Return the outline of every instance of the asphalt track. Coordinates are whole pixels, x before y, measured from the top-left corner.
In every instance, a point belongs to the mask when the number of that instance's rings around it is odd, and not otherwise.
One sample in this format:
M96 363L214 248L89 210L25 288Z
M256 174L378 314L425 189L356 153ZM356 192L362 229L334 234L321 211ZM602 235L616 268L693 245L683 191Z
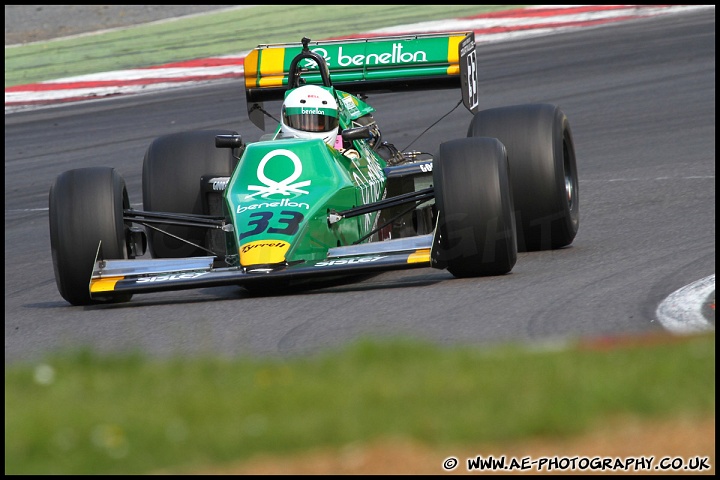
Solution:
M75 35L126 27L173 18L206 13L229 8L229 5L5 5L5 45L44 41ZM244 6L233 6L240 8Z
M656 309L672 292L715 274L715 26L714 11L660 17L589 30L484 46L478 50L483 107L535 102L559 103L571 120L580 171L581 229L572 247L558 251L520 254L514 272L502 277L457 280L447 272L428 269L387 273L355 283L258 297L234 287L135 296L131 303L107 307L69 307L57 292L53 276L47 225L47 192L56 175L70 168L94 165L114 166L125 177L133 203L141 202L140 176L144 149L158 135L191 129L236 128L251 141L263 134L248 121L241 87L231 82L154 94L6 115L5 224L5 362L35 358L58 349L88 345L100 351L140 350L155 355L295 355L341 345L359 337L415 336L445 344L551 340L661 332ZM441 92L378 95L371 98L386 138L402 148L457 102L457 92ZM439 142L465 135L471 114L457 109L415 143L412 147L434 152Z

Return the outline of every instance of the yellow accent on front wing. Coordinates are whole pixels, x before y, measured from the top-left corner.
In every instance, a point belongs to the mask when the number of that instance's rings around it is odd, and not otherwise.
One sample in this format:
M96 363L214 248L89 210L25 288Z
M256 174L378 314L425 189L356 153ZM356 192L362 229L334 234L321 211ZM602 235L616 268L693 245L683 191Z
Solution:
M407 263L421 263L430 262L431 253L431 249L422 249L416 251L408 256Z
M124 279L123 275L118 277L110 277L91 280L90 288L90 292L93 293L111 291L113 291L117 282Z

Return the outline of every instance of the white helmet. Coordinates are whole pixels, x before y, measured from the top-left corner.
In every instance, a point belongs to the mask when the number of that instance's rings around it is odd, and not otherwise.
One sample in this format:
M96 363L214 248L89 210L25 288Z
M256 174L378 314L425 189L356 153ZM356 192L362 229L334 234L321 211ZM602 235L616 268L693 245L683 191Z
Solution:
M337 138L339 122L338 105L333 95L325 88L315 85L305 85L295 89L288 93L282 106L281 119L281 130L284 134L298 138L304 138L308 139L321 138L330 146L334 146Z

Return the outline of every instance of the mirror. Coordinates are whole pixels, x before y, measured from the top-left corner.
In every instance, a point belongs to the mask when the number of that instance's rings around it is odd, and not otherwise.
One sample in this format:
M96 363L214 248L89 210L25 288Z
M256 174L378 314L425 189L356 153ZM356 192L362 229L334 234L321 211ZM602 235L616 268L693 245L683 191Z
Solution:
M347 129L341 132L343 139L348 140L357 140L364 139L372 137L371 133L371 125Z

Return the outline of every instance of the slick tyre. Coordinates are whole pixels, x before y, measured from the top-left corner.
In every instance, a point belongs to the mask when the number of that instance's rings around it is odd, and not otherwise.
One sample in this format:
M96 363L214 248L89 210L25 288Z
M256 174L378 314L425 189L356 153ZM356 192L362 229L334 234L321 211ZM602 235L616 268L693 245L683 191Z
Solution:
M465 277L501 275L511 271L517 260L517 246L512 197L509 183L505 148L496 138L464 138L442 143L437 157L433 163L433 179L436 205L439 215L436 235L438 263L447 266L447 270L456 277Z
M224 130L208 130L177 133L159 137L152 142L145 153L142 176L143 210L150 211L195 214L209 214L203 207L201 176L230 176L237 162L232 149L215 147L215 136L223 134L236 134L236 132ZM209 255L207 251L184 242L180 238L207 248L210 242L210 234L209 229L180 226L157 225L163 230L179 238L175 238L152 229L147 230L149 250L153 258L176 258Z
M127 232L130 225L123 222L123 209L129 209L130 205L124 180L114 169L105 167L93 167L66 171L57 177L49 192L49 223L52 258L57 286L62 298L76 306L100 303L129 301L133 294L127 294L105 298L91 298L89 288L94 262L100 245L102 259L128 259Z
M517 226L519 251L532 251L557 249L571 244L577 233L579 225L579 199L578 176L574 144L568 119L558 106L546 104L529 104L483 110L477 113L471 122L467 137L495 137L506 146L507 151Z

